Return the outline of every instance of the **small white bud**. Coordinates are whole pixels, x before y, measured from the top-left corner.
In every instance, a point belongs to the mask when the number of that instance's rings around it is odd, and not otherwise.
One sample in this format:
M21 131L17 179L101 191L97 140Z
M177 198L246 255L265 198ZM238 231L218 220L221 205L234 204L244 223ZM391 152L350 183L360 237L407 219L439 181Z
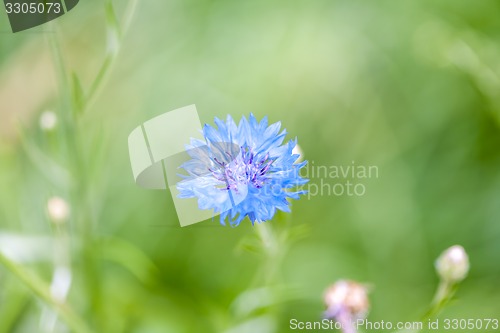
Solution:
M354 318L363 318L367 315L369 308L368 292L367 287L357 282L345 280L339 280L327 289L324 298L325 303L327 307L327 312L332 316L334 316L341 311L346 311Z
M436 261L435 265L438 275L445 281L449 283L454 283L459 282L466 278L469 270L469 260L468 256L463 247L459 245L456 245L451 247L444 251Z
M39 124L41 129L46 131L50 131L54 129L56 127L57 123L57 115L52 111L45 111L40 115Z
M303 161L304 159L304 154L301 148L298 144L296 144L292 151L292 154L298 154L299 156L295 163L299 163Z
M51 220L55 223L63 223L67 220L69 216L70 210L69 206L65 200L59 197L53 197L48 200L47 207L48 214Z

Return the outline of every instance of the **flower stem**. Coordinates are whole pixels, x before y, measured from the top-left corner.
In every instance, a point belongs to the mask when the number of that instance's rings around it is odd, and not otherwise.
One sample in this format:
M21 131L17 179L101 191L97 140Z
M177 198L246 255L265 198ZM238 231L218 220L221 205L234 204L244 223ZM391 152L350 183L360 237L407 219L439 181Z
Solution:
M270 222L264 222L255 226L257 235L261 242L264 255L265 255L264 264L262 267L259 278L266 285L275 284L282 260L286 251L286 244L283 244L276 230L274 230Z
M458 284L453 284L446 281L441 280L435 293L433 300L429 309L422 317L420 321L424 323L433 318L437 316L447 305L455 294ZM407 332L416 333L421 330L402 330L396 332L400 333Z
M103 328L106 322L102 315L103 300L98 268L98 254L95 246L96 242L93 233L93 228L96 223L94 214L95 208L90 195L91 191L89 177L86 165L87 160L83 148L82 141L84 137L78 125L79 116L83 114L90 108L104 86L112 69L121 47L123 36L130 24L137 5L138 0L129 0L121 26L116 18L111 0L106 0L104 4L106 16L106 25L108 36L108 48L103 61L86 94L83 92L76 72L70 76L66 66L59 42L55 35L51 36L49 40L53 53L55 66L58 72L60 104L59 111L61 120L61 141L66 143L67 154L71 157L68 162L73 178L72 205L75 213L74 218L81 241L82 246L80 253L82 263L81 268L84 278L85 288L90 300L90 306L97 315L96 322L96 327ZM73 83L73 89L68 88Z
M74 332L79 333L89 333L93 332L86 325L84 320L77 315L67 304L56 301L51 295L48 285L36 275L25 269L2 254L0 252L0 263L4 266L42 300L51 306L63 319Z
M138 2L138 0L130 0L127 5L121 27L119 27L114 16L114 12L112 2L109 0L105 2L107 22L108 39L113 39L108 41L109 44L114 44L111 48L108 44L108 50L102 63L97 75L91 85L83 107L83 111L91 107L102 88L107 81L114 65L119 51L122 45L122 40L124 35L129 28L131 22Z
M446 281L441 281L436 291L431 307L424 317L424 320L429 319L438 315L446 306L450 301L455 293L457 285L456 284L452 284Z

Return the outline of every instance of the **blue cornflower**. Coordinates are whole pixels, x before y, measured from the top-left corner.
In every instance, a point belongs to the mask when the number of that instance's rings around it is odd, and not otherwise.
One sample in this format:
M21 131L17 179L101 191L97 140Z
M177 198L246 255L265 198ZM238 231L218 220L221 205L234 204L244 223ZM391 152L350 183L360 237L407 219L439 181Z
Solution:
M267 116L259 123L251 113L248 121L244 116L237 126L229 114L225 122L215 117L216 128L206 124L203 129L204 141L192 139L186 150L191 159L180 166L189 174L183 180L177 183L180 198L197 198L199 209L213 209L214 213L220 214L221 224L225 225L226 220L236 227L247 215L252 223L271 220L278 209L286 212L290 211L288 198L296 199L307 191L294 190L295 187L305 184L308 180L301 177L300 170L308 162L295 163L300 155L291 153L296 145L296 139L282 144L287 130L280 132L281 122L268 126Z

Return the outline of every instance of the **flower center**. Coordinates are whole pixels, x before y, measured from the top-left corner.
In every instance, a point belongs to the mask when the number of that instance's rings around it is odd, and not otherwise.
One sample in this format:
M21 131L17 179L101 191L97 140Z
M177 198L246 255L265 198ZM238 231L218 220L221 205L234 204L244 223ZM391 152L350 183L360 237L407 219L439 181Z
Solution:
M247 147L241 147L241 155L234 159L231 154L227 152L226 153L230 158L230 162L219 161L216 157L212 159L217 168L209 168L209 170L215 178L220 181L225 182L226 186L221 189L228 190L233 190L238 191L238 185L244 184L248 185L252 185L256 188L261 188L269 178L266 175L275 159L270 159L268 154L263 158L257 158L255 154Z

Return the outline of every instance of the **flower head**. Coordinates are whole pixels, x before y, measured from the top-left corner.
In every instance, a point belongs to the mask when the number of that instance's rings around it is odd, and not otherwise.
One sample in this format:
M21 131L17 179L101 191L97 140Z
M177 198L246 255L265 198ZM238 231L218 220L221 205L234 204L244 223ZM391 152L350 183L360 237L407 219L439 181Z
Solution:
M57 223L64 223L68 218L70 213L70 209L68 203L63 199L59 197L55 196L49 199L47 203L47 208L48 214L52 222Z
M329 287L324 296L325 305L327 306L327 310L325 314L326 318L342 318L347 315L351 319L365 318L369 309L368 290L366 286L354 281L344 280L338 280L336 283Z
M203 129L204 141L193 139L186 149L191 159L181 166L188 174L183 180L177 183L180 198L197 198L199 209L213 209L220 217L222 225L228 219L232 225L238 225L247 215L252 223L271 220L277 209L290 212L288 198L298 199L306 191L294 191L295 187L304 184L308 181L300 176L300 170L307 162L295 163L299 155L291 153L296 145L296 139L282 144L286 134L285 129L280 133L280 122L268 126L267 116L259 122L251 114L248 121L244 116L237 126L230 115L224 122L215 117L216 128L206 124Z
M56 126L58 121L57 116L53 111L44 111L40 116L39 122L40 124L41 129L45 131L49 131L53 130Z
M435 265L437 271L439 275L443 280L447 282L454 283L462 281L467 276L469 269L469 260L468 256L463 247L459 245L456 245L451 247L444 251L436 261Z

